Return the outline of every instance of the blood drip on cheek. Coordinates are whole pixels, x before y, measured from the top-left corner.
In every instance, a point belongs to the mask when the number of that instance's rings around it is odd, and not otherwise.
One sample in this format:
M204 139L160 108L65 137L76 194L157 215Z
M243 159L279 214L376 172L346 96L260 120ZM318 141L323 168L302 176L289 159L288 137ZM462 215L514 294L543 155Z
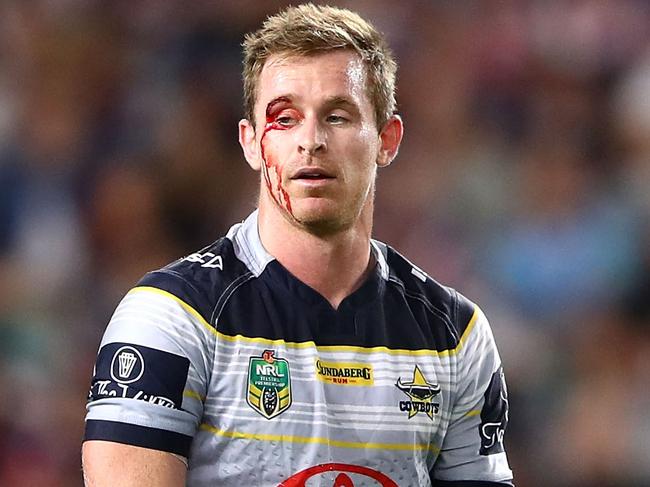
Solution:
M275 119L274 115L270 113L272 105L268 105L266 115L266 124L262 136L260 140L261 156L264 162L263 171L268 191L274 200L281 206L285 208L293 216L290 198L288 193L282 185L282 166L279 161L275 160L266 154L266 148L265 139L267 134L272 130L287 130L288 128L278 123ZM276 187L274 190L269 171L274 170L276 177Z

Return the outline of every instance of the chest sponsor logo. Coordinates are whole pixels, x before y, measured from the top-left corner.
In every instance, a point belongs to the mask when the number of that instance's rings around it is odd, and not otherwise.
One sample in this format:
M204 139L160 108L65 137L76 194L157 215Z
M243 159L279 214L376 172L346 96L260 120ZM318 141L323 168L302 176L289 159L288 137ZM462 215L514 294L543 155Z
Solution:
M339 463L329 463L310 467L301 471L292 476L288 479L280 483L278 487L309 487L316 486L351 487L359 486L370 487L399 487L396 483L386 475L380 472L370 468L362 466Z
M288 409L292 402L290 370L287 360L275 356L275 351L266 349L260 357L250 357L249 361L247 395L246 399L250 407L267 419L272 419Z
M316 372L318 379L324 382L338 385L353 386L370 386L374 384L372 364L359 363L325 362L326 361L316 360Z
M429 418L433 420L433 415L439 413L440 405L440 401L434 402L434 398L440 394L441 390L440 385L429 383L417 365L414 370L412 379L409 381L403 381L399 378L395 386L407 395L409 399L399 402L400 411L408 412L409 419L421 412L426 414Z

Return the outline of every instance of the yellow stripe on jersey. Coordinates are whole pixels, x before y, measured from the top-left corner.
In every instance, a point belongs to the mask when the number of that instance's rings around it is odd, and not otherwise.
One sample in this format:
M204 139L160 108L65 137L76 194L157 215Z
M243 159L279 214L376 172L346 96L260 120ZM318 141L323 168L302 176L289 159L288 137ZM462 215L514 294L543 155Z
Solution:
M218 336L216 329L208 323L198 311L184 301L173 294L155 287L147 286L139 286L132 289L128 294L131 294L137 292L148 292L158 294L172 299L180 304L187 312L193 316L206 328L212 333Z
M475 409L476 410L471 410L466 413L465 416L466 417L470 417L477 416L481 414L481 410Z
M183 396L195 399L201 401L203 401L207 398L197 392L190 390L185 390L184 389Z
M368 354L377 353L385 353L391 355L403 355L418 356L425 355L448 356L455 355L462 349L478 318L478 309L476 306L472 316L456 347L441 351L430 349L409 350L405 349L392 349L385 346L369 347L351 346L345 345L317 346L314 341L298 342L287 342L281 338L273 340L257 337L248 337L238 334L233 336L224 334L218 331L204 319L202 315L190 305L172 293L151 286L139 286L131 290L129 294L136 292L152 292L175 300L213 334L220 339L231 342L258 343L267 347L280 346L299 349L314 348L320 351L364 353Z
M199 428L219 436L230 438L245 439L263 441L278 441L305 444L319 444L342 448L370 449L419 451L426 450L436 453L440 453L440 447L432 444L377 443L359 442L333 440L328 438L312 437L305 437L288 435L259 434L234 431L227 431L219 429L207 423L202 423Z

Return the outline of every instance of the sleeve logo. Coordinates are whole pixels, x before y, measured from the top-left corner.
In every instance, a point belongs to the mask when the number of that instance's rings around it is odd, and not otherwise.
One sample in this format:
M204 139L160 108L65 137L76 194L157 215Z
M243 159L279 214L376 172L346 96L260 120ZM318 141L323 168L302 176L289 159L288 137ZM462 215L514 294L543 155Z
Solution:
M180 409L183 401L183 393L187 381L190 363L187 357L137 344L118 342L112 342L101 347L97 358L88 400L90 402L107 398L134 399L169 408Z
M481 440L480 455L489 455L499 453L504 451L503 441L508 421L508 411L509 407L506 384L502 367L493 374L489 385L485 393L485 401L481 413L481 423L479 427L479 431Z
M113 380L119 383L128 384L138 381L143 376L145 367L144 360L141 354L136 348L129 346L123 346L116 351L111 362L110 373Z
M249 361L247 395L246 400L250 407L267 419L272 419L288 409L292 403L291 386L289 363L283 358L275 357L275 350L265 350L261 357L250 357Z

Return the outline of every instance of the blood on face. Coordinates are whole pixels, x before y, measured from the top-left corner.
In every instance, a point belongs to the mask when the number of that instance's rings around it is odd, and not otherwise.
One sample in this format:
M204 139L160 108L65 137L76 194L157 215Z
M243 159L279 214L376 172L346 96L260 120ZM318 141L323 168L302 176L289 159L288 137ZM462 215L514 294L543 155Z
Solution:
M273 100L267 105L266 112L266 121L263 133L260 140L261 157L264 163L262 168L267 188L271 196L278 205L284 208L293 216L290 197L283 185L282 173L283 165L281 161L266 152L266 135L273 130L288 130L292 126L279 123L278 118L283 112L283 110L290 101L287 97L280 97ZM271 172L275 172L275 184L271 177Z

